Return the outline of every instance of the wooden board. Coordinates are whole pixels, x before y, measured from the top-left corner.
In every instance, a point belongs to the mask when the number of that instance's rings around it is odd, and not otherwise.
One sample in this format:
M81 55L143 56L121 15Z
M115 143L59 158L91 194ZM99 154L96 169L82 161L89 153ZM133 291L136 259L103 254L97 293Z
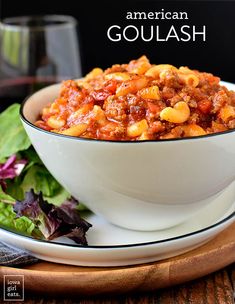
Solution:
M46 262L42 262L20 269L8 267L0 267L0 281L3 277L3 274L24 275L25 285L25 289L35 293L54 294L66 296L67 295L77 295L118 294L136 291L149 291L178 284L201 277L205 275L220 269L234 262L235 262L235 222L233 224L208 243L192 251L174 258L147 264L126 267L106 268L82 267L70 266Z

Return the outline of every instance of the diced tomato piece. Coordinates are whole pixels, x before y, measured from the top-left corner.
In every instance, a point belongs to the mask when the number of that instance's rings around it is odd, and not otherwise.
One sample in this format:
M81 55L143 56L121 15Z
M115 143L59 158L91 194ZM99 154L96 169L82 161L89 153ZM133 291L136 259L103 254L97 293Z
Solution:
M104 101L107 97L111 95L111 93L106 91L101 90L97 90L97 91L92 92L92 94L91 94L93 98L97 101Z
M40 128L44 130L49 131L53 129L45 123L47 122L45 122L40 120L36 122L35 125Z
M198 102L198 108L202 113L206 114L210 113L210 112L212 108L212 102L210 100L204 99L206 100L202 100Z
M111 80L107 82L104 88L104 90L108 91L113 94L115 94L117 86L117 81L115 80Z
M156 113L157 112L160 110L159 106L151 102L149 102L147 103L149 111L152 112Z

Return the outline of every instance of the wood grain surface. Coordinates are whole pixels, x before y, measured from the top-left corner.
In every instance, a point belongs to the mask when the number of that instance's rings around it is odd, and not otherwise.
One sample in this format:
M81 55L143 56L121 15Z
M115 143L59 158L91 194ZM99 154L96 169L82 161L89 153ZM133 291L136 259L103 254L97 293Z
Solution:
M82 267L71 266L52 263L42 262L28 266L23 269L19 269L7 267L0 267L0 280L6 274L23 274L25 281L25 289L30 293L51 296L55 295L65 297L69 294L71 296L84 297L103 294L108 295L115 294L120 296L121 294L130 293L150 292L162 288L172 286L196 279L223 268L235 261L235 222L214 239L205 245L192 251L174 258L153 263L127 267L106 268ZM212 279L208 283L207 289L212 289L215 279L218 284L224 282L224 287L229 281L226 274L224 273ZM217 289L220 294L222 289Z
M128 304L147 304L151 303L162 304L234 304L234 297L233 299L235 280L235 263L227 268L199 279L180 285L168 288L150 292L140 293L137 292L121 296L111 296L107 295L100 297L90 297L89 294L85 297L72 296L68 293L65 297L59 297L54 294L54 296L50 297L42 293L36 297L35 294L26 292L24 304L71 304L75 303L82 304L115 304L119 303Z

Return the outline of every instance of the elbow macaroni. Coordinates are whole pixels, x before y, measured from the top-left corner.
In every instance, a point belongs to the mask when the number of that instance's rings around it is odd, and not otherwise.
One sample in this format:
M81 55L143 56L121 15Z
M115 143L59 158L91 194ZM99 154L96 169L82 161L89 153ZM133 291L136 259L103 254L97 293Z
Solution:
M131 125L127 127L127 135L132 138L134 138L140 136L148 129L148 125L146 120L144 119Z
M181 101L181 102L176 103L174 107L168 107L164 109L160 112L160 118L163 120L165 120L172 123L182 123L186 122L189 118L190 116L190 110L186 102Z
M86 131L87 127L87 125L85 124L79 124L75 125L67 129L60 132L58 132L65 135L74 136L79 136Z
M64 81L61 87L60 96L49 106L44 108L41 115L35 125L48 131L59 133L64 135L107 140L128 140L132 141L139 140L156 140L199 136L229 130L235 126L235 92L229 90L219 84L219 78L208 73L204 73L184 67L178 67L168 64L161 64L155 65L151 64L145 55L137 59L121 65L116 64L105 70L96 67L82 79Z

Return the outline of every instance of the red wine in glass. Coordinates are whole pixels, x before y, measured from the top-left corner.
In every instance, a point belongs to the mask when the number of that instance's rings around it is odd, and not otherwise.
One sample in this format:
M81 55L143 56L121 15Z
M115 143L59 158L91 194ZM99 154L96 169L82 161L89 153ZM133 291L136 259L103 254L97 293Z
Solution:
M55 83L59 81L57 78L53 76L49 77L44 77L40 78L36 77L20 77L18 78L5 80L1 81L0 86L0 113L4 110L10 105L14 103L21 103L28 96L44 87Z
M49 15L47 16L35 16L13 17L4 19L0 24L0 111L4 110L8 106L15 102L20 103L28 96L38 90L48 85L59 82L64 79L78 78L81 77L81 68L80 53L78 41L77 23L74 17L58 15Z

